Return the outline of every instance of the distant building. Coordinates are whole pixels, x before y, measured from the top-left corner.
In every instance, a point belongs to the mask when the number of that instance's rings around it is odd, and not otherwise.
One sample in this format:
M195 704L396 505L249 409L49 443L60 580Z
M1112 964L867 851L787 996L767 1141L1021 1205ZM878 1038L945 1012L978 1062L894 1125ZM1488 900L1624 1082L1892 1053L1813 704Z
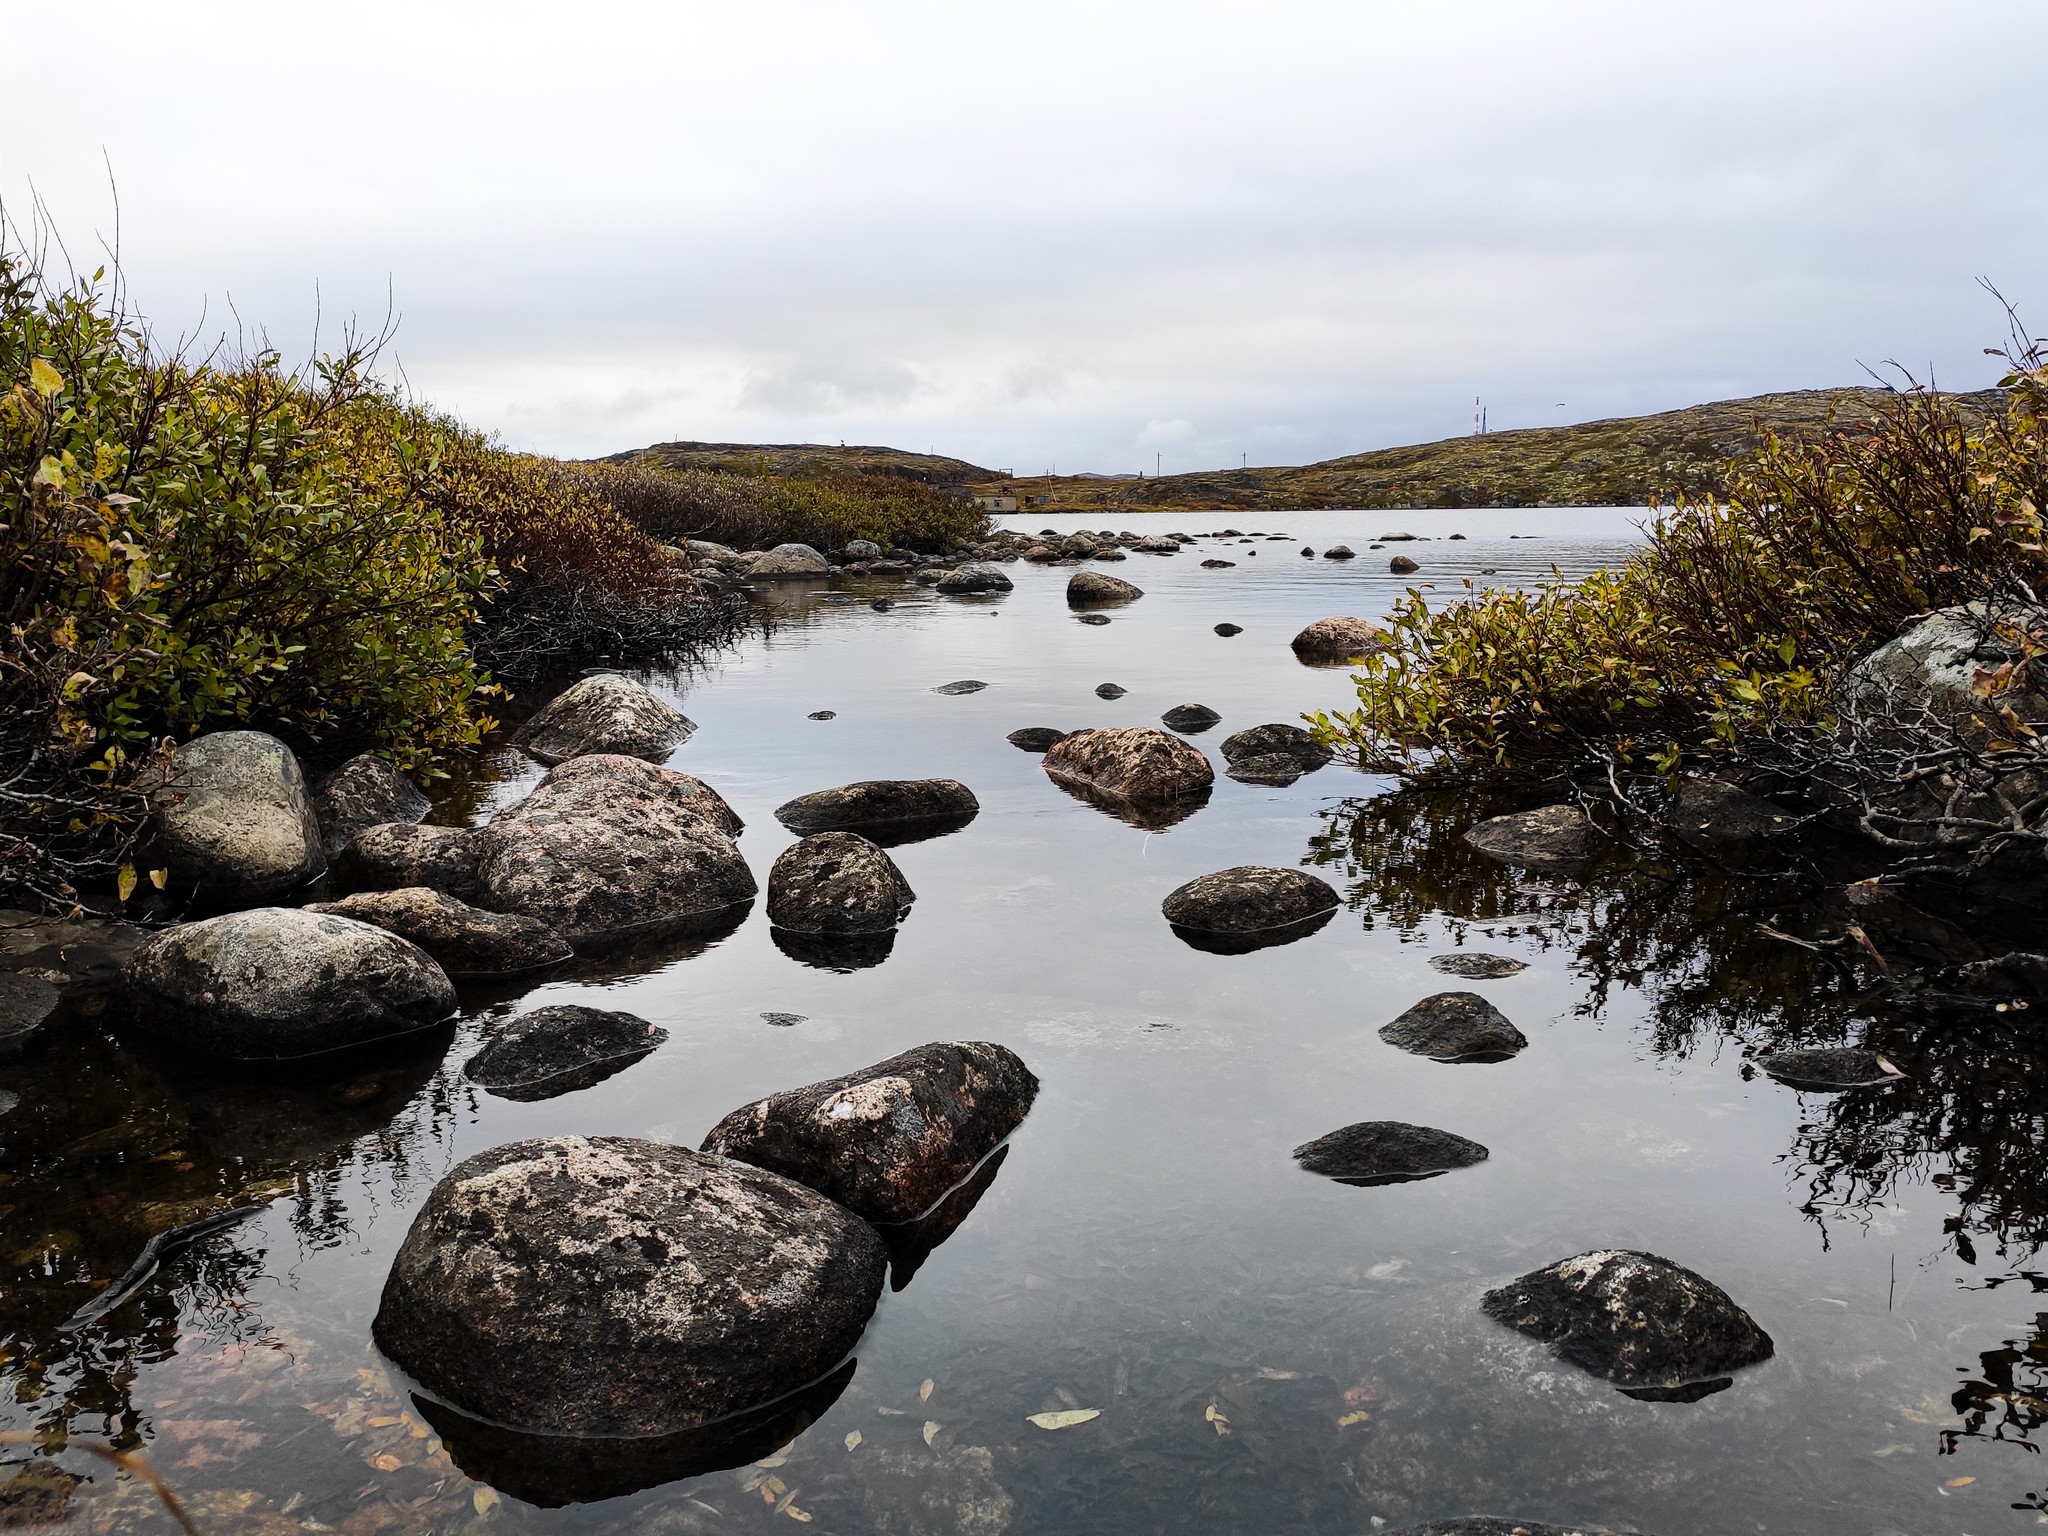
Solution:
M1007 489L1001 492L976 494L973 500L981 510L992 513L1013 513L1019 510L1019 500L1014 492Z

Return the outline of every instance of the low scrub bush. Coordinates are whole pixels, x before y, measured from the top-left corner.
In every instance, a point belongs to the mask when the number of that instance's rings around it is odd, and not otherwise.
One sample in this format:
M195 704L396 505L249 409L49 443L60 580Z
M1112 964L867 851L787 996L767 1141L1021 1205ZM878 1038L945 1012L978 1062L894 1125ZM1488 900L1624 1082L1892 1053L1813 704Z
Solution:
M656 538L672 541L694 538L749 550L795 541L834 551L859 538L889 549L897 546L936 554L980 542L988 536L991 520L971 502L897 475L852 474L813 479L602 463L577 466L622 515Z

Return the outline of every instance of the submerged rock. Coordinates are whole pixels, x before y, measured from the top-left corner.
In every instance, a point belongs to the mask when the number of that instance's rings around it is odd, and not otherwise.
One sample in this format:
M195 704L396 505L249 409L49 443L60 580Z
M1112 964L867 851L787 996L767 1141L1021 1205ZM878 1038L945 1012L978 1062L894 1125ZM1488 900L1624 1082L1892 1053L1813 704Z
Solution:
M1430 965L1439 972L1467 979L1501 979L1518 974L1528 968L1527 963L1507 957L1479 952L1461 952L1452 954L1432 956L1429 961Z
M950 779L861 781L795 797L776 808L776 819L791 831L802 834L833 830L862 832L889 846L963 828L978 814L979 801L965 785Z
M1013 582L1000 567L989 563L977 562L960 566L941 575L935 585L935 591L948 594L967 594L987 592L1006 592L1013 589Z
M893 929L907 913L916 895L885 850L854 832L834 831L810 835L785 850L773 864L768 884L766 910L775 927L801 933L840 935L867 934Z
M297 758L282 741L259 731L238 730L204 734L176 749L162 783L152 792L152 806L163 854L175 882L209 902L251 901L284 893L315 879L327 869L321 831Z
M1086 612L1076 616L1077 622L1094 627L1105 626L1112 622L1108 615L1094 612Z
M1045 727L1026 727L1010 732L1005 739L1012 745L1029 752L1044 752L1068 733L1055 728Z
M1121 686L1114 683L1104 683L1097 686L1094 691L1097 696L1106 700L1112 700L1124 696L1128 691Z
M585 677L555 697L514 733L512 741L540 762L552 766L587 754L618 754L660 762L695 731L695 724L639 683L618 674L602 673Z
M1284 755L1294 760L1305 773L1330 763L1334 756L1333 750L1316 742L1308 732L1299 727L1281 722L1253 727L1225 738L1220 749L1226 761L1234 765L1241 761L1277 754Z
M1527 1038L1491 1003L1474 992L1445 992L1424 998L1378 1032L1381 1039L1401 1049L1445 1062L1487 1062L1505 1060L1527 1046Z
M356 756L325 775L313 789L311 801L321 832L323 852L329 861L335 861L356 835L373 825L419 823L431 808L431 801L410 781L386 760L365 754Z
M43 1028L58 1010L63 996L49 980L15 971L0 972L0 1053L9 1052L23 1045Z
M1070 606L1079 606L1126 603L1143 596L1143 591L1133 584L1100 572L1085 569L1074 572L1067 585L1066 597Z
M860 1456L854 1474L859 1484L866 1527L882 1536L1004 1536L1012 1527L1016 1502L995 1475L995 1454L985 1446L941 1444L928 1449L891 1450L879 1447Z
M1542 870L1570 872L1582 867L1600 851L1605 838L1580 807L1560 803L1535 810L1494 817L1481 822L1466 831L1464 841L1500 862Z
M1220 714L1207 706L1191 703L1174 706L1161 716L1163 723L1175 731L1192 734L1207 730L1219 722L1221 718Z
M483 847L480 829L408 824L383 824L364 829L351 841L338 864L339 871L356 887L377 890L425 886L465 901L476 896L477 866Z
M591 1086L624 1070L666 1042L667 1032L634 1014L572 1005L554 1005L521 1015L494 1033L480 1051L465 1063L464 1075L498 1097L521 1101L543 1100Z
M1206 569L1223 569L1235 567L1235 562L1227 560L1213 558L1204 560L1199 564Z
M1083 785L1130 802L1168 801L1206 791L1214 783L1213 769L1199 749L1162 729L1140 728L1091 728L1071 733L1046 750L1044 769L1056 779Z
M522 915L490 912L425 886L359 893L334 902L310 904L304 910L369 923L401 936L427 953L453 978L518 975L558 964L574 955L571 945L539 921Z
M847 1355L867 1324L885 1279L886 1251L871 1227L828 1199L772 1172L667 1144L616 1137L560 1137L509 1143L464 1160L435 1186L397 1252L372 1329L378 1346L430 1392L472 1415L513 1429L573 1436L654 1436L700 1425L767 1403L818 1379Z
M1298 659L1308 665L1343 665L1386 648L1383 631L1363 617L1334 616L1312 622L1298 633L1290 644Z
M1764 1072L1790 1086L1813 1091L1839 1091L1894 1082L1904 1075L1888 1069L1877 1052L1861 1048L1813 1048L1773 1052L1757 1059Z
M1239 866L1199 877L1174 890L1162 902L1161 912L1183 937L1199 934L1244 938L1265 935L1265 943L1287 942L1313 931L1340 905L1339 895L1327 882L1303 870L1249 866Z
M123 969L123 986L134 1023L196 1051L237 1060L277 1060L313 1056L431 1027L450 1017L456 1006L454 989L438 964L410 942L371 924L291 908L257 908L176 927L152 936L137 949Z
M876 612L886 612L894 608L896 604L894 599L884 597L875 599L868 605Z
M938 1042L917 1047L854 1073L776 1094L730 1113L707 1135L702 1150L771 1170L825 1194L873 1223L912 1222L934 1206L1020 1125L1036 1096L1038 1080L1011 1050L989 1042Z
M1771 1357L1774 1346L1768 1334L1722 1290L1693 1271L1654 1255L1626 1249L1588 1252L1522 1276L1483 1296L1482 1309L1494 1320L1550 1344L1557 1356L1625 1388L1678 1388L1720 1377Z
M1490 1157L1486 1146L1443 1130L1388 1120L1349 1125L1296 1148L1292 1154L1303 1169L1343 1183L1366 1187L1421 1180L1476 1164Z
M931 690L935 693L948 696L957 696L975 693L986 688L988 684L984 681L968 679L961 680L938 686Z
M1674 836L1695 847L1714 853L1753 847L1795 829L1801 821L1768 801L1737 786L1713 779L1689 778L1680 782L1666 814L1665 824Z

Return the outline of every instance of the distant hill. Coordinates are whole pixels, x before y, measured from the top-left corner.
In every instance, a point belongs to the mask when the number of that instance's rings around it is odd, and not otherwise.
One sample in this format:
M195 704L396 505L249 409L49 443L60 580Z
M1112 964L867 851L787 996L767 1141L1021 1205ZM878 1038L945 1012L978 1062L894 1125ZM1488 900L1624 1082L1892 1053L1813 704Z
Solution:
M763 474L812 479L855 473L893 474L937 487L953 487L997 481L1000 472L952 458L878 446L835 446L815 444L781 444L765 445L682 441L665 443L610 455L605 462L650 464L669 469L696 469L732 474Z

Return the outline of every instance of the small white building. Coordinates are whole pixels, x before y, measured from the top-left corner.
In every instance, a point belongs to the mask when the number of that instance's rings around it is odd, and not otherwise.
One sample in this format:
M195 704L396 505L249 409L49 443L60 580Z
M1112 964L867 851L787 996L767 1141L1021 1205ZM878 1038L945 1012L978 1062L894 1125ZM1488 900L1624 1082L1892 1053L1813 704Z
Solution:
M974 499L976 506L987 513L1013 513L1019 510L1019 499L1014 493L1006 490L1001 492L982 494L975 494Z

